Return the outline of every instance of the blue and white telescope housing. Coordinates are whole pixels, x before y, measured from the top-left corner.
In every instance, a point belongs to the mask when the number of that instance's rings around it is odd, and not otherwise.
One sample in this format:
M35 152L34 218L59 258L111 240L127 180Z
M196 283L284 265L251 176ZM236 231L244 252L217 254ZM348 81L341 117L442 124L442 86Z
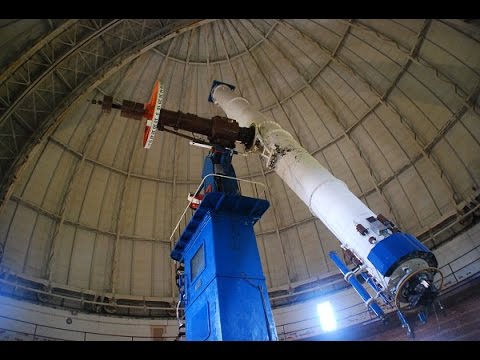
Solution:
M334 251L330 253L330 257L344 275L345 280L351 284L367 305L376 315L383 319L384 313L377 301L378 297L387 305L396 309L403 326L412 333L403 313L416 312L423 323L426 319L425 310L436 298L441 287L442 275L438 269L437 261L433 253L413 236L402 232L391 221L381 214L376 214L371 210L350 191L345 183L335 177L312 156L286 131L277 123L269 119L251 106L247 100L235 94L233 86L215 81L211 91L211 99L224 110L228 117L237 121L241 127L255 127L255 141L247 151L261 154L265 158L267 167L273 169L280 177L337 238L353 265L350 270ZM376 295L372 298L361 283L368 284L374 291Z

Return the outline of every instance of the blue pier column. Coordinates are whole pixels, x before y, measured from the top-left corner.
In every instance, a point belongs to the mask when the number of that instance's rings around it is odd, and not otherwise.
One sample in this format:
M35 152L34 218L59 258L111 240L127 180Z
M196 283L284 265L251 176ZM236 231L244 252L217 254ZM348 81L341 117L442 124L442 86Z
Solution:
M177 242L171 254L171 258L184 263L185 273L185 300L186 339L191 341L216 340L278 340L258 250L253 226L268 208L270 204L265 200L217 192L211 192L206 195Z

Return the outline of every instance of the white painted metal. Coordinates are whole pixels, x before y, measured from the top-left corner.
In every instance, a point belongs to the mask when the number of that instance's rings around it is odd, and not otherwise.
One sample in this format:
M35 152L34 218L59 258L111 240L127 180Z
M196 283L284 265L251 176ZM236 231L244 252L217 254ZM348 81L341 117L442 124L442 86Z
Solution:
M326 169L286 131L277 123L270 120L264 115L252 107L246 99L239 97L225 85L219 85L213 91L212 96L215 102L224 110L228 117L237 120L240 126L245 127L255 124L257 131L257 138L262 142L264 146L256 146L252 151L262 151L267 154L267 166L272 167L282 179L308 207L313 214L320 219L339 240L345 249L350 249L365 265L368 271L387 287L382 276L378 273L373 265L367 258L370 251L375 245L368 241L370 236L374 236L377 242L383 240L384 236L375 233L366 219L376 215L355 196L348 188L345 183L335 177ZM356 229L356 224L362 224L370 232L366 235L361 235Z

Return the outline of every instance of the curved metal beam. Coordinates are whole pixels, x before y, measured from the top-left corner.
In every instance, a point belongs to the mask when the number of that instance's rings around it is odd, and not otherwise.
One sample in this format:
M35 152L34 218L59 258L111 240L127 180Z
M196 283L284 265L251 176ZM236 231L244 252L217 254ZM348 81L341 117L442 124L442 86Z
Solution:
M116 72L122 67L159 44L195 27L200 26L213 20L205 20L185 19L171 22L167 25L155 28L150 28L150 32L146 34L136 42L130 43L126 45L110 58L105 60L96 71L85 78L70 92L57 102L58 105L44 116L36 132L30 136L28 140L23 146L15 161L10 165L0 186L0 214L13 189L11 187L15 176L20 176L25 164L27 158L34 145L46 136L50 135L55 125L59 123L70 105L76 101L80 101L83 97ZM97 38L103 40L101 36Z
M0 118L0 124L9 116L14 112L20 103L24 100L26 96L30 94L35 87L47 76L53 72L63 61L73 54L78 50L107 31L114 27L124 20L112 20L99 29L80 41L74 46L67 51L50 64L51 65L40 74L32 81L30 83L28 87L22 91L22 93L18 95L14 101L9 107L2 115Z
M62 33L68 29L76 24L79 20L70 19L66 21L53 30L46 34L28 49L16 60L7 67L0 75L0 87L11 76L13 75L18 68L24 65L40 50L50 43Z
M261 39L257 41L257 42L247 49L239 53L232 56L227 55L227 58L222 60L216 60L212 61L208 58L205 62L193 61L189 61L188 63L195 66L221 65L241 57L247 55L257 47L261 45L270 35L276 27L278 25L278 21L275 21L270 27L266 34L262 35ZM171 60L185 65L188 61L170 56ZM163 52L156 48L151 50L162 56L167 56Z

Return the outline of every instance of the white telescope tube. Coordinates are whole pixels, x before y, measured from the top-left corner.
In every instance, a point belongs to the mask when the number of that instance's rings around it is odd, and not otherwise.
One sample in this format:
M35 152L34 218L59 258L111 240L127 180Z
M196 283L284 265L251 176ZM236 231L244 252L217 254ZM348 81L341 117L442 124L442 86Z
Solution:
M386 288L389 280L380 275L374 266L367 258L368 254L375 244L368 241L371 236L375 237L376 243L386 237L372 231L371 224L366 219L376 215L355 196L342 181L336 178L312 156L286 131L277 123L269 119L251 106L247 100L234 94L230 88L224 85L219 85L211 91L214 103L219 105L225 112L228 117L237 121L241 127L247 127L254 123L264 147L274 152L273 160L269 164L283 180L309 208L313 215L319 218L325 225L339 240L345 249L349 249L361 260L368 271ZM356 224L360 224L369 230L369 235L363 237L356 229Z

